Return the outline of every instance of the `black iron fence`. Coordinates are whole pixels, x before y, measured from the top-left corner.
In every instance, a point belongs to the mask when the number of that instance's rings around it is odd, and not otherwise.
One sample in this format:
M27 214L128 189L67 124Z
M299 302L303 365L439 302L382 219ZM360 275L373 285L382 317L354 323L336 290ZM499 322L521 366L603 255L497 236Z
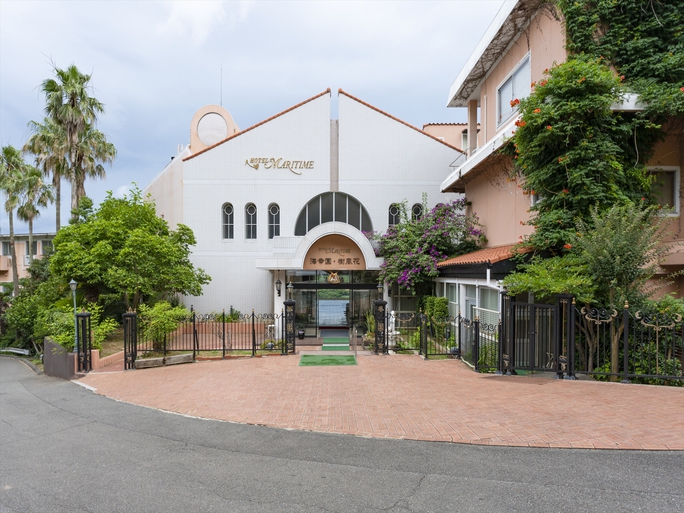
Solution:
M593 375L596 379L628 382L633 381L643 383L684 385L684 324L680 315L654 312L633 311L626 305L620 310L573 305L570 313L575 328L570 335L575 339L570 341L570 358L572 365L568 372L569 377L585 374Z
M387 353L391 351L398 353L407 352L416 352L428 358L433 357L452 357L460 354L461 328L461 319L450 317L432 317L420 312L415 313L403 312L390 312L386 310L387 302L377 300L374 304L375 324L375 353Z
M502 298L502 325L499 351L501 356L496 372L504 374L518 374L522 372L553 372L558 378L575 379L579 375L588 375L600 380L661 384L684 385L684 324L680 315L631 310L626 303L620 311L616 309L576 305L571 295L559 295L554 305L540 305L514 302L508 295Z
M203 314L193 311L180 320L169 329L164 329L156 324L141 318L134 311L124 315L124 369L134 369L136 359L147 357L165 357L171 354L192 353L194 359L199 355L205 356L224 357L234 355L284 354L295 351L295 339L292 333L287 332L288 325L292 330L294 325L285 321L289 312L278 314L249 314L229 315L224 312Z

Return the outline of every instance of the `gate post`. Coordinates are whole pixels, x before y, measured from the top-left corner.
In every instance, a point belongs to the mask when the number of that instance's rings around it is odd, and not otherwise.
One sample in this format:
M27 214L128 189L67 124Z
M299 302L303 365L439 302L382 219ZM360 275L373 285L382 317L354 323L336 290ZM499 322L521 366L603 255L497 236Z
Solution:
M294 355L295 351L295 301L291 299L284 300L284 319L285 329L284 352L287 353L292 352Z
M422 352L426 360L428 359L428 344L427 342L428 338L427 325L428 316L421 311L419 314L420 328L420 348L419 352Z
M629 306L627 301L625 301L623 311L623 378L622 382L627 384L631 382L628 377L629 355L629 329L630 325L629 320Z
M500 292L500 317L498 329L498 344L497 367L495 374L501 375L505 375L509 364L509 355L507 347L507 340L505 340L506 332L508 307L507 303L510 299L505 289Z
M92 370L92 364L91 355L92 347L90 313L86 312L81 312L76 315L77 323L77 334L79 342L78 365L78 372L88 372Z
M225 359L226 351L226 322L225 307L222 311L222 358Z
M479 372L479 349L480 335L479 331L480 323L479 316L476 316L474 322L474 339L473 350L474 368L475 372Z
M137 354L137 313L130 310L123 314L124 346L124 370L130 370L135 369L135 362Z
M251 319L252 333L252 356L253 358L256 354L256 343L255 322L255 318L254 309L252 309Z
M573 297L568 307L567 328L568 371L564 379L572 380L576 380L575 371L575 338L576 316L576 302L574 297Z
M572 305L573 296L569 294L557 294L556 311L556 316L554 320L554 335L555 339L553 345L555 364L555 375L554 379L564 379L564 374L567 370L568 358L567 354L563 354L564 341L569 344L568 322Z
M377 355L380 349L383 354L387 354L388 350L386 340L386 308L387 302L381 299L373 301L374 308L375 326L376 327L375 334L375 342L374 351Z

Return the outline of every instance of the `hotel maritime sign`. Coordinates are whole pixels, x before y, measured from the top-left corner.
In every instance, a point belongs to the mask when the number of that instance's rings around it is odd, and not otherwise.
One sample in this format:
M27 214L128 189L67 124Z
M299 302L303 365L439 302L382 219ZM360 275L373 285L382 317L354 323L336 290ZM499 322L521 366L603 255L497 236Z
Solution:
M308 169L314 169L314 161L290 160L285 160L282 158L250 158L245 160L245 165L246 165L256 170L258 170L262 165L264 169L287 169L297 175L301 175L303 173L299 170Z

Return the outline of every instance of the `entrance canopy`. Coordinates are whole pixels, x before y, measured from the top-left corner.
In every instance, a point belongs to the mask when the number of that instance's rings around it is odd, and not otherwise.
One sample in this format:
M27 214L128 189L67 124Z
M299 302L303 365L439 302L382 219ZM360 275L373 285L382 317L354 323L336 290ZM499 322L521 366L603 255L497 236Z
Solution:
M379 270L383 260L375 255L375 251L367 237L358 229L346 223L338 222L329 222L318 225L312 229L303 237L274 237L273 242L273 256L269 258L261 258L256 260L256 267L260 269L274 270ZM344 263L339 262L344 258ZM316 263L312 263L315 257Z

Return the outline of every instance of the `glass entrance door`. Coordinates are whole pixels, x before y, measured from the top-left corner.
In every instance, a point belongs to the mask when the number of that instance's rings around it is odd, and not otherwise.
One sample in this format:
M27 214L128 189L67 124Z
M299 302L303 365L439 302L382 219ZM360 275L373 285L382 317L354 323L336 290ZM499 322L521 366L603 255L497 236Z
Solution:
M347 328L352 307L349 289L319 289L318 294L318 322L319 328Z

